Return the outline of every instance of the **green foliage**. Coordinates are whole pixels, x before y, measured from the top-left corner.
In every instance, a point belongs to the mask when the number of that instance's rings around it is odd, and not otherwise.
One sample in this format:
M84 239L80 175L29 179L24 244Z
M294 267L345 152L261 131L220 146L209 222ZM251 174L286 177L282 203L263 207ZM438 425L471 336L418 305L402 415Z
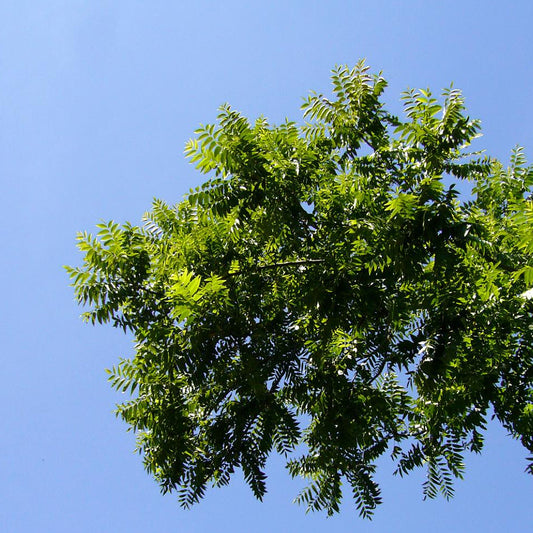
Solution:
M333 97L311 94L302 107L308 121L302 126L289 122L273 127L262 117L253 124L228 106L222 107L216 124L200 127L185 153L209 179L174 207L156 200L142 227L101 223L97 237L81 233L78 245L86 257L81 268L69 268L78 301L90 307L84 316L89 322L109 322L135 335L135 357L123 360L109 372L112 386L132 395L117 411L137 434L139 452L164 492L177 490L184 507L199 501L209 485L225 486L238 468L257 498L265 496L265 461L273 451L286 456L289 473L310 483L296 499L312 510L338 511L344 486L349 486L359 513L368 518L382 499L374 475L378 458L389 453L400 477L419 467L427 467L426 497L453 495L453 479L463 475L463 453L482 450L487 416L493 415L533 455L533 297L533 168L527 167L521 148L514 150L509 169L494 159L464 151L479 133L479 122L467 118L461 93L451 87L438 100L426 89L404 93L405 119L389 114L380 99L387 83L361 63L351 70L342 66L333 71ZM463 182L474 191L469 198L458 192Z

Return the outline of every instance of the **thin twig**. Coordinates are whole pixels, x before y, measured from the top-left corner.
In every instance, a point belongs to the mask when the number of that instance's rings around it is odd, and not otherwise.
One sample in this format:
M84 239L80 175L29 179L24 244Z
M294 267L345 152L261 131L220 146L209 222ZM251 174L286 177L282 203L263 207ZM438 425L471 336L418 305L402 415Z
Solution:
M326 262L324 259L306 259L300 260L288 261L263 265L258 265L257 268L261 270L271 269L284 267L289 266L304 266L310 264L318 264ZM240 271L231 272L226 275L230 276L234 276L242 273L242 271L238 270Z

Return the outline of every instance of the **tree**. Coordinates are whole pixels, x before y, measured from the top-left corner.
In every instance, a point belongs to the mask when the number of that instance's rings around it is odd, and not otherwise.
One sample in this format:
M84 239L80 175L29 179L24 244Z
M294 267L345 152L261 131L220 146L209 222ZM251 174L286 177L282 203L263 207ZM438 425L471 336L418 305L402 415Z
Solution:
M404 93L405 119L389 114L380 99L387 83L361 62L353 69L342 67L333 70L333 98L312 93L303 105L306 124L285 123L274 127L261 117L253 124L228 106L222 106L217 123L199 128L185 153L209 179L174 207L156 200L142 227L109 223L99 225L99 235L79 234L79 247L85 255L82 267L69 269L78 302L91 306L84 316L89 322L108 323L133 333L136 342L134 358L121 360L109 373L114 388L131 392L131 399L118 406L117 413L135 430L145 466L166 492L176 490L184 507L200 500L208 485L225 486L237 468L259 500L266 492L265 462L272 451L286 456L289 473L310 481L297 498L313 510L338 511L343 484L349 486L360 514L370 516L380 500L380 489L373 477L378 457L389 453L400 476L424 465L428 472L422 491L428 497L453 495L452 479L462 477L464 452L481 452L487 418L493 416L533 455L533 301L530 288L533 284L533 168L527 168L521 148L514 150L509 169L494 159L465 150L480 131L479 121L467 118L461 93L453 88L444 91L441 104L427 89ZM461 183L471 187L472 194L458 192ZM529 457L528 471L533 474L533 457Z

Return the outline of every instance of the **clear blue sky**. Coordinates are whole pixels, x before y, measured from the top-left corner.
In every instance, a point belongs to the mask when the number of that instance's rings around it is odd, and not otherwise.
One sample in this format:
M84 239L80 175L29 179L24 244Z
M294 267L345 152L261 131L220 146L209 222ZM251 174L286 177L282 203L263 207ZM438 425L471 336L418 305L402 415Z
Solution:
M300 484L289 480L279 461L273 460L267 500L259 505L238 478L227 488L211 492L192 512L180 509L174 496L160 496L157 485L144 473L140 457L133 454L134 438L112 412L118 397L108 386L104 369L132 351L131 340L112 329L83 325L62 265L79 263L74 234L106 219L137 223L155 196L174 203L201 178L183 158L183 145L199 124L214 120L218 106L226 101L252 118L262 113L274 122L300 118L301 98L311 90L329 90L329 70L337 63L353 64L363 56L391 82L386 99L397 109L400 92L408 87L430 87L438 91L452 82L464 91L471 116L481 118L485 135L477 145L506 160L513 145L522 144L533 160L532 0L500 1L320 0L248 1L3 0L0 4L0 177L3 191L1 337L0 530L7 532L278 532L413 531L524 532L533 530L533 478L524 475L525 451L495 426L490 429L485 454L468 458L466 481L457 483L455 500L421 502L422 473L403 480L391 477L391 465L385 462L380 472L385 500L372 523L361 520L347 498L341 515L330 519L290 503Z

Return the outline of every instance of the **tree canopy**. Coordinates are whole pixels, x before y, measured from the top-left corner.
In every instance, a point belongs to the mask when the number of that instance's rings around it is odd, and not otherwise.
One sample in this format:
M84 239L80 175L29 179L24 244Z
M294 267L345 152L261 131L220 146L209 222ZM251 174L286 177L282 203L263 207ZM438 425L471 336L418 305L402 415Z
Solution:
M225 486L238 469L258 499L266 493L266 462L271 452L286 456L289 474L309 482L296 499L312 510L338 511L344 486L351 492L359 513L369 517L382 498L374 476L378 457L390 455L394 473L402 476L419 467L427 468L424 496L453 495L453 479L463 477L465 451L481 452L487 421L492 416L528 450L527 470L533 474L533 168L527 166L522 149L513 150L509 167L468 147L480 133L480 122L467 117L461 92L451 87L436 99L429 90L410 90L403 94L404 117L393 116L381 101L386 81L361 62L355 68L337 67L332 73L333 96L311 93L302 106L306 122L270 125L264 117L252 122L225 104L216 123L200 127L185 153L208 178L175 206L156 200L140 226L100 223L98 235L79 234L79 247L85 256L82 267L68 267L78 301L88 307L84 318L93 323L109 323L135 335L135 353L109 370L111 385L131 395L116 410L135 432L144 463L165 492L177 490L181 504L187 507L202 498L208 485Z

